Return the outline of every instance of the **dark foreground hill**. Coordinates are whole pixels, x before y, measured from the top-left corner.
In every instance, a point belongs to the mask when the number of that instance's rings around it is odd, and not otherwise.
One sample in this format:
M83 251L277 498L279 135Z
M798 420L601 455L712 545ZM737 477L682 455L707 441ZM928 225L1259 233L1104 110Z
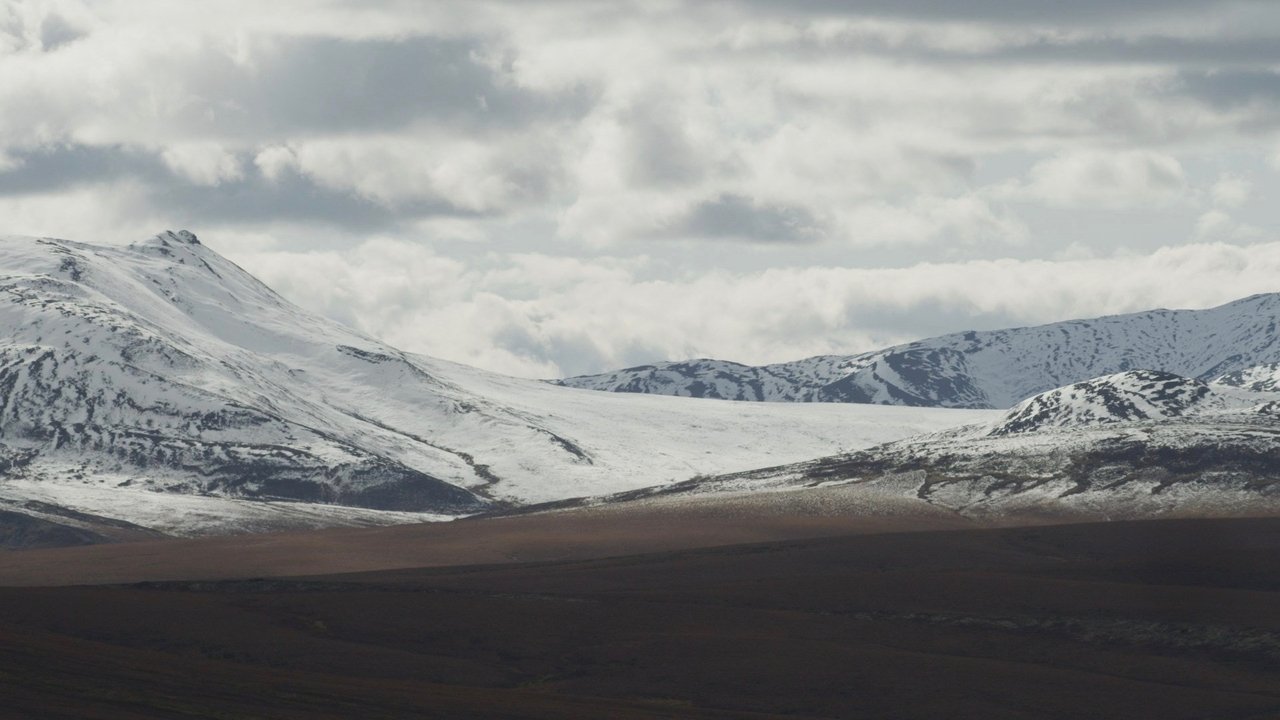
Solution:
M601 718L705 717L1034 719L1121 718L1276 718L1280 709L1280 519L1235 519L1162 521L828 537L590 560L398 570L352 575L48 588L0 588L0 693L5 717L72 718Z

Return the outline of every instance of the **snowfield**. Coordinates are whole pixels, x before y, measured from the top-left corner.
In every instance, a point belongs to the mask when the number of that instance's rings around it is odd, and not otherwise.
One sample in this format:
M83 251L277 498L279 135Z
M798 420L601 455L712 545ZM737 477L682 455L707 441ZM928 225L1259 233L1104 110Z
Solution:
M1131 371L1094 379L1038 394L992 420L900 440L864 450L794 464L698 480L590 502L614 502L658 498L670 502L714 496L843 487L842 495L851 500L892 499L983 520L1022 519L1131 519L1174 516L1265 515L1280 513L1280 415L1276 414L1277 393L1260 371L1245 373L1245 380L1210 383L1154 371Z

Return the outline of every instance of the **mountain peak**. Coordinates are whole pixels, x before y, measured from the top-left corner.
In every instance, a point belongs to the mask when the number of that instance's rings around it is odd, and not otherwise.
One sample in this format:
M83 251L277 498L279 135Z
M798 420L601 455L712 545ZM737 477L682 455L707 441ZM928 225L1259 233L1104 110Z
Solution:
M166 230L144 240L130 244L129 248L133 250L170 256L178 249L189 249L195 246L203 247L196 234L184 229L179 231Z
M200 243L196 235L187 230L183 229L175 232L170 230L165 231L157 235L158 238L163 238L170 241L183 243L191 245L199 245Z

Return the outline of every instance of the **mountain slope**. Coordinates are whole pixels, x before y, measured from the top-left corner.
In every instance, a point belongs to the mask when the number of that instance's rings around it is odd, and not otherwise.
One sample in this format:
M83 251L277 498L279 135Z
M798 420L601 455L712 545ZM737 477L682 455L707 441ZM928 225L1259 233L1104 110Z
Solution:
M816 357L798 361L755 367L710 360L664 363L554 381L566 386L600 390L748 400L870 403L898 405L1004 409L1040 392L1105 375L1137 369L1157 370L1204 381L1254 366L1280 362L1280 294L1254 296L1207 310L1160 310L997 331L957 333L857 355Z
M1215 386L1237 388L1252 392L1280 392L1280 363L1267 363L1262 365L1254 366L1228 372L1212 381Z
M909 409L761 407L752 411L678 399L608 396L506 377L403 352L298 308L185 232L169 232L126 247L106 247L45 238L0 238L0 458L0 508L96 532L118 520L172 533L403 521L474 513L490 507L615 491L852 449L973 420L962 413Z

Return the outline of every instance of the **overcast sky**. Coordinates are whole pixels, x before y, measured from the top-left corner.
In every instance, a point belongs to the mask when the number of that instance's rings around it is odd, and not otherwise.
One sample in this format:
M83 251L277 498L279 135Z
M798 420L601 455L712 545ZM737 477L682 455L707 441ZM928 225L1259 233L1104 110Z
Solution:
M1206 307L1280 285L1280 3L1176 0L905 0L750 2L242 2L0 0L0 232L118 243L184 227L294 300L408 349L527 377L578 374L656 360L708 356L755 363L858 351L949 331L1027 324L1155 307Z

